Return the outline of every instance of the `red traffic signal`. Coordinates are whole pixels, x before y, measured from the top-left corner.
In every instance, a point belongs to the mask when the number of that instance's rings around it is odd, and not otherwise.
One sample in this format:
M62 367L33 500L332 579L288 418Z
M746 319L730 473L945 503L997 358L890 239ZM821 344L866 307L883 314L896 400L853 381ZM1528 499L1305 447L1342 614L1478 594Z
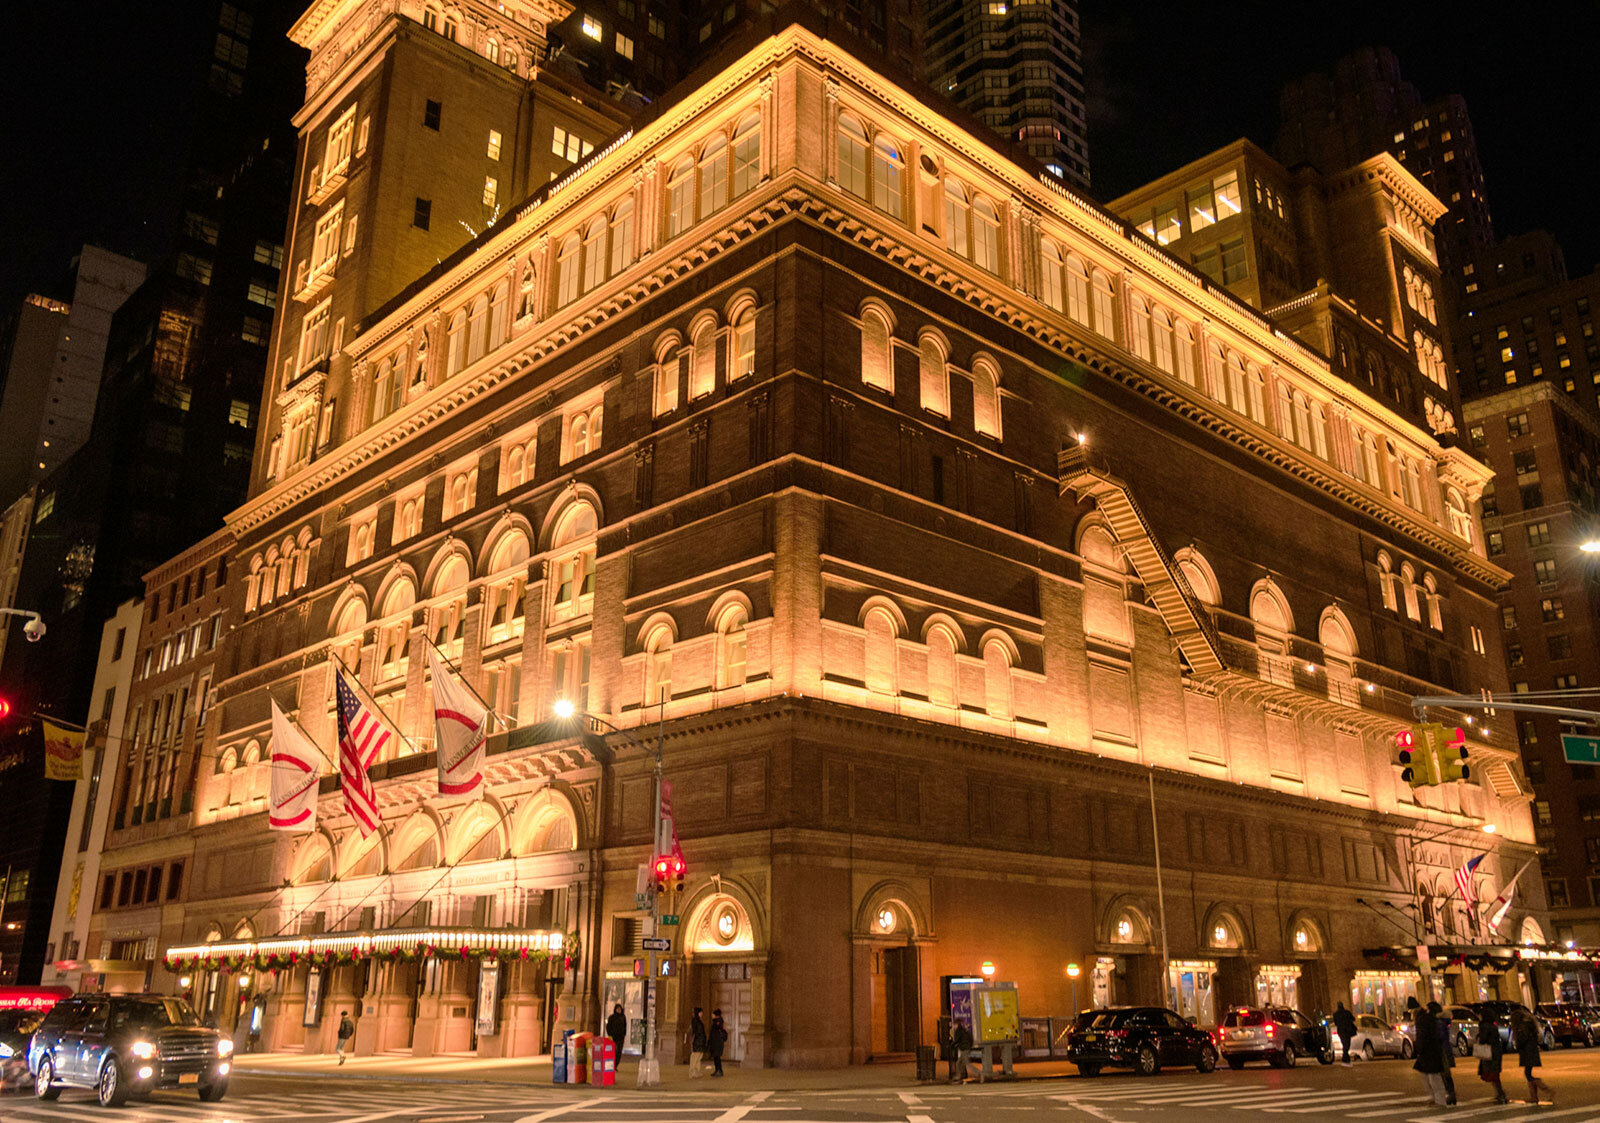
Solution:
M657 892L665 892L669 882L674 882L677 889L682 888L686 865L682 858L675 855L662 855L655 860L654 871Z
M0 695L0 721L3 721L11 712L11 705L8 699Z

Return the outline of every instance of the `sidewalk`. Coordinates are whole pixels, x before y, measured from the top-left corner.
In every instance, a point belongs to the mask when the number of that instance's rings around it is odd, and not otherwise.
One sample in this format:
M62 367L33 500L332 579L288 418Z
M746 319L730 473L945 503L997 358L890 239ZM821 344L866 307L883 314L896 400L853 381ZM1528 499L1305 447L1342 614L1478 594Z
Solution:
M636 1088L638 1060L630 1057L619 1066L616 1085L608 1090L588 1085L553 1085L550 1056L492 1059L463 1056L413 1057L399 1054L350 1057L342 1067L332 1054L309 1055L283 1052L236 1055L234 1074L256 1076L285 1076L434 1083L458 1083L558 1087L575 1094L609 1094ZM919 1087L912 1062L823 1069L745 1069L729 1063L724 1078L691 1079L686 1064L662 1065L663 1090L728 1093L769 1091L870 1090L909 1091ZM1074 1067L1062 1061L1021 1063L1015 1067L1018 1080L1058 1078L1075 1073ZM942 1076L946 1066L941 1062L937 1069Z

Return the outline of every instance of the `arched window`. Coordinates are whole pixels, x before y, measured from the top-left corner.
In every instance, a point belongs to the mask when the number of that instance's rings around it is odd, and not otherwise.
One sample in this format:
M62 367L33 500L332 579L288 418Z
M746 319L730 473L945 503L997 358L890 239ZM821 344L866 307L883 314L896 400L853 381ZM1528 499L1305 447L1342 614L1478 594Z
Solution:
M1226 384L1227 359L1222 344L1212 340L1207 349L1205 368L1206 392L1214 401L1225 402L1227 397Z
M730 382L752 375L755 370L755 334L756 314L754 302L744 301L733 311L731 319L730 344L728 358L729 371L728 376Z
M839 184L847 191L863 199L868 199L868 166L867 155L869 139L864 127L856 118L848 114L840 114L837 133L837 176Z
M490 301L489 334L488 346L491 350L497 348L507 340L508 332L509 283L502 281L494 288Z
M679 355L680 339L674 331L657 342L654 379L653 410L655 416L660 416L676 408L678 399L679 367Z
M1274 583L1269 580L1259 583L1253 592L1250 604L1250 616L1256 626L1258 644L1264 637L1272 641L1272 645L1281 648L1287 636L1292 630L1293 624L1287 603Z
M1175 373L1174 358L1174 337L1171 317L1164 310L1158 308L1150 315L1153 347L1153 361L1158 368L1169 373Z
M1287 381L1279 380L1277 384L1276 406L1277 412L1277 430L1286 440L1294 441L1294 390Z
M374 379L371 420L375 422L388 414L391 410L390 401L396 379L393 364L386 358L379 365Z
M1087 265L1075 255L1069 255L1066 262L1065 269L1067 292L1067 311L1070 318L1081 325L1089 326L1091 319L1089 292L1090 288L1090 278Z
M1463 495L1458 488L1451 487L1446 490L1446 504L1447 518L1451 532L1471 544L1474 540L1472 520Z
M462 370L466 364L467 335L466 328L466 312L462 310L452 314L448 324L446 339L447 377L452 376Z
M1152 358L1151 339L1151 316L1149 306L1143 296L1137 293L1129 293L1129 300L1131 321L1129 347L1136 356L1147 361Z
M1248 417L1252 416L1246 383L1243 358L1234 352L1230 352L1228 356L1227 373L1228 390L1227 397L1228 403L1235 411Z
M689 391L690 401L712 392L715 385L716 325L708 315L694 328L691 344Z
M986 199L978 198L972 208L973 260L976 265L992 273L1000 273L1000 245L998 216L992 204Z
M867 614L863 624L865 636L864 668L866 685L869 690L879 693L892 694L896 692L896 651L898 635L898 625L893 615L886 608L874 607Z
M555 554L552 566L553 618L564 619L589 612L592 607L597 521L594 509L587 502L575 502L563 515L553 537L552 548Z
M927 637L927 693L930 704L947 708L954 708L957 701L956 688L957 679L955 658L957 649L957 643L951 631L942 625L936 625L929 630Z
M556 305L560 308L570 303L578 297L581 243L578 235L574 233L567 236L562 242L558 251Z
M944 203L945 245L952 251L964 257L970 257L970 201L965 187L956 179L948 177L944 181Z
M689 228L694 222L694 162L690 156L684 156L673 168L667 180L668 200L668 236L676 236Z
M466 588L470 575L467 562L457 554L447 559L440 567L433 581L429 598L436 602L430 612L431 620L430 634L434 644L450 653L454 653L453 645L459 644L463 633L463 622L466 606Z
M1329 455L1326 411L1324 406L1320 403L1313 403L1310 416L1311 451L1321 459L1327 460Z
M1330 696L1336 700L1353 704L1357 700L1353 672L1353 661L1357 651L1353 632L1347 620L1339 609L1330 606L1324 613L1319 625L1319 641L1322 646Z
M1260 368L1252 364L1248 367L1246 380L1249 399L1249 415L1259 424L1267 426L1267 397L1265 376Z
M1398 499L1402 496L1403 482L1402 462L1393 441L1385 440L1385 465L1387 472L1387 490L1392 498Z
M610 274L614 276L619 274L632 263L634 234L633 227L634 206L632 200L624 200L612 212L610 224Z
M985 685L985 707L989 716L1003 720L1010 720L1012 715L1011 655L1005 644L996 638L988 641L983 648L984 679Z
M729 150L726 138L719 135L707 143L702 152L699 164L699 208L698 217L702 219L721 209L728 202L729 172Z
M668 626L662 624L655 627L645 641L643 704L648 708L672 699L672 632Z
M481 295L472 302L468 322L468 339L467 360L469 364L475 362L486 354L488 343L488 295Z
M1174 364L1173 371L1182 381L1191 386L1196 385L1195 356L1196 342L1193 331L1185 321L1177 320L1173 331L1174 345Z
M1383 486L1375 438L1372 434L1363 431L1361 435L1361 454L1365 478L1365 482L1374 487L1380 488Z
M1294 413L1294 442L1306 450L1312 448L1311 423L1311 408L1309 399L1304 393L1296 391L1293 401Z
M1053 240L1046 238L1041 243L1041 300L1048 307L1057 312L1065 312L1063 274L1064 264L1059 247Z
M379 617L389 621L380 627L378 636L379 648L378 662L383 679L404 673L407 662L411 624L411 610L416 598L414 586L409 578L400 578L391 585L383 600Z
M1403 562L1400 571L1400 584L1404 599L1406 615L1411 621L1421 622L1421 612L1419 600L1419 588L1417 584L1415 571L1410 562Z
M1442 607L1442 597L1439 593L1436 580L1430 572L1423 575L1422 588L1427 607L1428 624L1431 629L1439 632L1443 632Z
M574 412L568 420L568 446L569 454L566 459L570 461L598 450L600 446L603 421L603 404L598 403L589 409Z
M949 417L949 390L946 352L942 340L933 331L924 332L919 342L919 359L921 406L943 417Z
M1397 577L1393 570L1393 565L1388 553L1380 551L1376 558L1376 564L1380 587L1380 596L1384 608L1393 612L1398 612Z
M1115 299L1112 278L1102 270L1095 270L1092 278L1093 288L1093 329L1106 338L1114 340L1116 336L1115 321Z
M974 363L972 372L973 390L973 421L975 430L979 433L997 439L1002 438L1001 421L1001 401L998 387L999 375L997 369L987 360L980 359Z
M872 180L874 206L897 219L902 218L905 163L897 143L886 134L880 132L875 139L873 145Z
M1196 598L1208 606L1215 607L1220 604L1220 593L1214 573L1202 555L1194 547L1186 547L1176 552L1174 558L1179 572L1184 576Z
M717 687L721 689L742 686L746 680L747 654L746 611L742 605L729 605L718 617L716 628L718 637L716 675Z
M604 215L596 215L588 224L583 234L582 253L582 288L585 293L597 287L604 281L606 264L605 241L607 222Z
M503 534L491 553L488 568L491 580L486 592L487 644L491 645L521 636L524 630L527 571L530 549L527 537L522 531L512 529Z
M737 197L753 189L760 180L760 116L758 111L752 111L743 118L735 128L732 143L733 162L732 173L732 196Z
M869 305L862 309L861 323L862 341L862 379L865 384L893 393L893 361L892 328L887 314L877 305Z

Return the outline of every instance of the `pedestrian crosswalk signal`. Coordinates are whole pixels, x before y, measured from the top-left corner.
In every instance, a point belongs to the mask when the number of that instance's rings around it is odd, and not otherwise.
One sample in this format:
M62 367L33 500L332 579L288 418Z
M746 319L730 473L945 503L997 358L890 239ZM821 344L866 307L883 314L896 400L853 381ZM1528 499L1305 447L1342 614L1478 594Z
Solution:
M1468 763L1468 751L1463 729L1457 728L1454 732L1454 738L1440 750L1440 773L1443 782L1465 781L1470 778L1470 767Z

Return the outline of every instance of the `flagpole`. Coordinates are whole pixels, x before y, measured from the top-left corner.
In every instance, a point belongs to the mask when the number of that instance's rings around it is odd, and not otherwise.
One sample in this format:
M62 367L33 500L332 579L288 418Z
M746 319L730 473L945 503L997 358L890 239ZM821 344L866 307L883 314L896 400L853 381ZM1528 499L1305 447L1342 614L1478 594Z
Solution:
M495 710L470 683L459 666L441 649L428 636L424 636L425 640L433 650L445 663L461 682L485 709L490 716L499 720L503 730L508 730L510 726L506 718Z
M359 681L359 676L343 663L338 654L330 649L329 656L345 673L347 679L371 704L375 713L379 715L394 733L409 746L413 755L420 752L414 742L402 732L398 724L383 709L381 705Z

